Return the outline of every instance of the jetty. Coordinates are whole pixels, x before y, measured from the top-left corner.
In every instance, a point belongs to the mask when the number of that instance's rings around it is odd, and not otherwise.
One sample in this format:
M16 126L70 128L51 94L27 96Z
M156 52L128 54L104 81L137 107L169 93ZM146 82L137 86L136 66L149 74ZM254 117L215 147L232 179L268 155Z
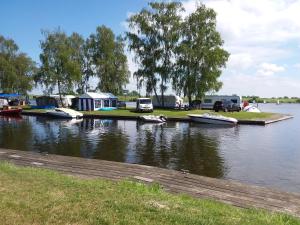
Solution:
M300 217L300 194L296 193L290 193L268 188L245 184L235 181L211 178L191 174L184 171L177 171L149 166L108 161L75 157L56 155L34 152L5 149L0 149L0 161L6 161L19 166L26 166L42 168L54 170L70 175L78 176L84 178L98 178L116 181L127 179L148 184L160 184L167 192L182 194L187 194L197 198L211 199L244 208L259 208L272 211L285 213Z

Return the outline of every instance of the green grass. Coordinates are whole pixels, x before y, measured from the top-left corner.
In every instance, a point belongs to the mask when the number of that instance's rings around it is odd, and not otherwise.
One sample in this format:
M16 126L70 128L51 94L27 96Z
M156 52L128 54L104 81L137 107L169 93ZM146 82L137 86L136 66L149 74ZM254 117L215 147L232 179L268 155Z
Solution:
M186 224L190 225L194 224L229 225L241 224L246 225L250 224L259 225L282 225L284 224L289 225L300 224L299 220L288 215L272 213L261 210L251 209L242 209L216 202L207 200L194 199L190 197L181 195L173 195L165 192L157 185L149 186L129 181L113 182L97 179L89 180L63 175L54 171L25 167L19 167L6 163L0 163L0 224L4 225L9 224L20 224L24 225L31 224L124 224L136 225L145 224Z
M201 114L209 112L210 113L218 114L235 118L239 120L260 120L275 119L280 117L280 114L263 112L263 113L238 112L229 112L225 113L225 112L216 113L212 111L208 110L191 110L187 111L183 110L158 109L155 109L153 113L139 113L134 111L136 110L132 109L116 109L118 110L106 111L85 111L82 113L89 115L103 115L124 116L137 116L153 114L156 115L164 115L168 117L179 118L183 118L187 117L187 114ZM41 109L26 109L31 111L32 112L45 112L45 110Z

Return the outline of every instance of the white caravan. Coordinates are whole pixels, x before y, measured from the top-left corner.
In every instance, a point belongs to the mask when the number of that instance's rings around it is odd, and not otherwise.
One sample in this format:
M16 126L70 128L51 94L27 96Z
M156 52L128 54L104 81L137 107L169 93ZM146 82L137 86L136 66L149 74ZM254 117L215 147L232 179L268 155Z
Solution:
M183 106L183 99L178 96L172 95L167 95L163 97L164 101L164 108L170 108L172 109L180 107L178 106ZM156 107L163 107L161 106L162 102L162 96L158 96L159 101L158 102L156 96L153 96L152 98L153 106Z
M201 106L202 109L213 109L213 107L216 101L230 101L238 105L241 105L242 100L240 96L234 95L207 95L202 99Z

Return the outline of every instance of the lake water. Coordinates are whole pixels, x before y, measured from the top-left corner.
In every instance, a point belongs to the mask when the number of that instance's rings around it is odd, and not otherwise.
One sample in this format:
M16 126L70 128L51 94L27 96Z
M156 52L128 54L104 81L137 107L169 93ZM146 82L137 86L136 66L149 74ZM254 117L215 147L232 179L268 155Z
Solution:
M28 151L45 152L64 155L149 165L178 170L187 170L191 173L212 177L236 180L247 183L278 188L287 191L300 192L300 104L284 104L280 105L266 104L261 104L260 108L264 111L287 113L294 115L294 119L272 124L267 126L254 126L242 125L230 128L199 124L169 122L165 125L142 124L135 121L115 120L85 119L80 121L58 120L42 117L24 116L18 119L0 117L0 147Z

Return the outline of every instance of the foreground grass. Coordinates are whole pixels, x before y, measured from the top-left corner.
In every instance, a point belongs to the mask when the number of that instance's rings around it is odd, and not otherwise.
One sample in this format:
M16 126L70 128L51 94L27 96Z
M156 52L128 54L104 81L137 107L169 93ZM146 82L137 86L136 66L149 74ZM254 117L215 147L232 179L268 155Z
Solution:
M131 108L127 108L129 109L120 109L109 111L84 111L83 113L87 115L101 115L124 116L137 116L153 114L154 115L164 115L168 117L179 118L183 118L187 117L187 114L195 114L212 113L231 117L235 118L239 120L259 120L276 119L280 117L281 116L280 114L264 112L260 113L240 112L222 112L216 113L210 110L187 110L189 111L182 110L160 109L156 109L151 113L141 113L135 112L135 110ZM26 109L23 111L38 112L44 112L47 110L41 109Z
M172 195L167 193L160 189L158 185L151 186L147 186L137 183L126 181L116 183L102 180L88 180L62 175L56 172L41 169L17 167L6 163L0 163L0 224L114 224L153 224L157 225L162 224L206 224L217 225L222 224L226 225L243 224L267 225L300 224L300 221L288 215L268 213L264 211L251 209L241 209L212 201L195 199L185 196Z

